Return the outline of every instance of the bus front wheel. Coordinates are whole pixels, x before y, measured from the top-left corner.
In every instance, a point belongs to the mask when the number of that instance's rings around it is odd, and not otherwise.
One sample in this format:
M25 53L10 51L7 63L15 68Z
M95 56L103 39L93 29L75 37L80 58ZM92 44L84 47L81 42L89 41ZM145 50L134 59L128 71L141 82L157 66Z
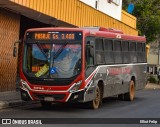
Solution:
M88 103L89 108L96 109L98 109L102 103L102 90L100 86L97 86L96 91L95 89L96 95L95 99L89 102Z
M124 94L124 100L129 101L133 101L135 96L135 85L133 80L131 80L130 83L129 88L129 92Z

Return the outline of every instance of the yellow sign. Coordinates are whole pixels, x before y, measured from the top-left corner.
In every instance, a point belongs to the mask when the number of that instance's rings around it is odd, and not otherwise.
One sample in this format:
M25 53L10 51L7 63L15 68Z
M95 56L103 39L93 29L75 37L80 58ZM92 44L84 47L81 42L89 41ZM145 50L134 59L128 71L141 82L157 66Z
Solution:
M46 64L34 75L37 77L39 77L43 75L49 70L49 66L46 65Z

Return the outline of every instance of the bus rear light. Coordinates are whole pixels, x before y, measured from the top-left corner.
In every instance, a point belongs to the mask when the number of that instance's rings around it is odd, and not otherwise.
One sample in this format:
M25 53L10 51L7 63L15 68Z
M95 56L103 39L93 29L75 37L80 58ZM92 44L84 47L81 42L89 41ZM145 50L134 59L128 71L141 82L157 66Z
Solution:
M78 81L80 82L74 83L73 87L68 91L71 93L73 93L77 91L82 83L82 80Z

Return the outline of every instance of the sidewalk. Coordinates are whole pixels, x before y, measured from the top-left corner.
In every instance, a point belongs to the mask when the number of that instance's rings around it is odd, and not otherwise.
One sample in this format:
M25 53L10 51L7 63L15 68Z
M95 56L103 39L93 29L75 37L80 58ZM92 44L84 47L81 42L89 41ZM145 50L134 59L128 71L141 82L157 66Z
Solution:
M20 96L20 92L18 91L9 91L7 92L0 92L0 109L12 107L19 106L27 105L31 104L35 104L38 102L33 101L35 102L31 101L27 102L21 100ZM148 83L145 88L146 89L160 89L160 84L158 84Z
M160 84L148 83L145 88L146 89L160 89Z
M12 107L19 106L27 105L37 103L37 102L28 101L28 102L21 100L20 93L20 91L9 91L7 92L0 92L0 109Z

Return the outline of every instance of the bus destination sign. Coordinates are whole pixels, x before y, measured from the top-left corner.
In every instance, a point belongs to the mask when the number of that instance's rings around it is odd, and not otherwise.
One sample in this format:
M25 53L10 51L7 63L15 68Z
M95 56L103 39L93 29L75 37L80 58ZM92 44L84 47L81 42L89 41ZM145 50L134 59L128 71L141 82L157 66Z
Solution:
M30 32L32 33L27 33L27 39L40 40L75 40L77 41L82 40L82 33L80 32Z

